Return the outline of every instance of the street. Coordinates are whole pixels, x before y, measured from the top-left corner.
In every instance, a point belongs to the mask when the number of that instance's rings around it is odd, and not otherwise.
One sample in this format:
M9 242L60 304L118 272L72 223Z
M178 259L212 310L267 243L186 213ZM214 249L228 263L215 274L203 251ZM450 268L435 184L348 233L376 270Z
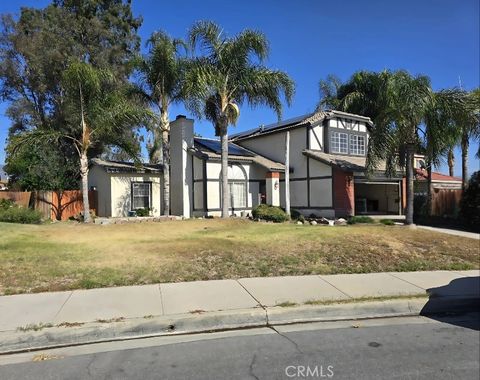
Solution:
M0 357L0 380L39 379L215 379L280 379L319 378L354 379L479 379L479 353L479 313L447 318L437 320L421 317L413 317L303 324L185 336L152 338L65 348Z

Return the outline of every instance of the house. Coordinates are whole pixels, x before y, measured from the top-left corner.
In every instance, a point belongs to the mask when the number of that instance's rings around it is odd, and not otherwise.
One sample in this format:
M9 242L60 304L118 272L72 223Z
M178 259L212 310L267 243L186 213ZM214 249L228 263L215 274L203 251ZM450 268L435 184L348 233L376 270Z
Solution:
M402 215L406 204L406 184L403 172L398 171L396 177L386 177L385 172L385 163L381 163L372 175L366 176L366 157L372 121L367 117L338 111L328 111L316 112L232 135L229 142L229 166L228 170L231 215L249 214L253 208L262 203L285 207L285 141L287 130L290 134L290 207L306 215L313 214L330 218L346 217L359 214ZM221 216L221 146L219 140L194 137L194 121L180 114L171 124L170 142L171 214L188 217ZM161 214L162 167L153 165L136 166L131 163L109 162L96 159L93 163L88 184L97 188L99 216L125 216L137 208L148 207L155 216ZM414 161L418 164L423 157L416 155Z
M372 123L369 118L337 111L321 111L232 135L229 147L229 172L231 213L238 215L242 212L248 212L260 203L285 206L285 182L284 178L285 142L286 131L290 131L290 187L291 207L307 215L313 214L332 218L364 213L393 214L402 214L405 203L404 181L401 172L397 177L389 178L384 175L385 167L379 167L372 178L366 176L366 156L369 133ZM172 213L188 216L220 215L221 183L220 145L218 141L193 137L193 120L180 116L171 125L171 135Z
M161 181L162 169L161 165L152 165L144 164L140 166L128 162L108 161L96 158L91 161L88 178L89 189L96 190L97 215L103 217L122 217L130 215L132 211L142 208L148 208L152 216L161 216Z

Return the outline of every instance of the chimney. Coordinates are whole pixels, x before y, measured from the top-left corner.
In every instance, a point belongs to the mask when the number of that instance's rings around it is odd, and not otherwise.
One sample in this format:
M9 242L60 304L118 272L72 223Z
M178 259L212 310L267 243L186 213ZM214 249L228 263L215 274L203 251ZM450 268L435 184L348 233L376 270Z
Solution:
M188 151L189 148L193 148L194 144L193 125L193 120L187 118L183 115L178 115L175 121L170 123L170 178L171 214L181 216L189 218L191 214L193 188L192 167L192 159Z

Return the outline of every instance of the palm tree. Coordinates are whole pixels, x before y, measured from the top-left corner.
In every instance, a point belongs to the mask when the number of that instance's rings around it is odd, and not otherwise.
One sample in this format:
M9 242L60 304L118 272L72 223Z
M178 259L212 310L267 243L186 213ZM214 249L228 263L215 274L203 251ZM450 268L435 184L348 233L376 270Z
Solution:
M371 118L374 124L369 143L367 158L367 171L371 172L377 165L380 160L386 160L388 175L393 175L397 166L405 167L407 182L407 197L406 224L413 224L413 157L420 140L418 134L420 125L424 119L427 108L431 101L432 95L429 78L424 76L413 77L407 71L398 71L394 72L384 71L378 73L361 71L354 74L351 79L338 88L337 96L340 100L339 108L345 111L362 114Z
M465 97L462 91L456 89L440 90L433 94L431 103L427 108L425 119L425 153L427 172L427 214L431 216L431 200L432 172L434 168L439 166L443 157L446 157L448 162L452 159L452 148L458 140L459 132L461 129L456 121L457 115L461 113L461 110L465 110Z
M264 35L258 31L246 30L233 37L226 37L220 27L212 22L202 21L193 25L189 33L189 38L192 51L199 49L202 55L193 60L186 76L185 92L189 97L189 107L196 115L202 115L214 125L215 133L221 140L222 217L226 219L229 215L228 159L228 126L236 124L240 114L240 107L245 101L251 106L265 105L271 108L276 112L279 120L282 113L282 103L280 97L282 92L289 105L294 92L294 84L287 74L281 71L270 69L264 66L263 61L268 57L268 44Z
M319 80L320 101L317 105L316 110L319 111L325 109L338 109L340 101L338 97L338 90L342 85L342 81L337 76L333 74L329 74L326 79Z
M89 64L81 62L72 62L62 76L63 97L66 113L65 124L61 131L50 129L36 130L26 133L16 140L17 147L38 141L55 143L60 138L70 141L79 157L79 165L82 187L84 222L91 223L90 209L88 195L88 159L91 151L98 150L107 145L120 147L134 159L138 161L139 152L132 136L134 128L142 124L150 115L148 111L128 96L125 87L118 83L110 71L96 68Z
M480 87L470 92L465 92L464 94L466 98L466 107L460 109L457 115L457 121L461 128L460 144L462 159L462 189L465 191L468 186L468 153L470 141L472 139L480 139Z
M186 52L187 45L180 39L173 39L164 32L154 32L147 43L150 48L147 56L138 59L139 84L136 89L136 93L140 95L147 103L158 109L158 120L153 127L153 142L149 148L150 163L163 163L163 215L170 215L170 154L169 143L170 127L169 106L173 103L181 101L183 94L182 89L184 78L186 59L179 54L183 48Z

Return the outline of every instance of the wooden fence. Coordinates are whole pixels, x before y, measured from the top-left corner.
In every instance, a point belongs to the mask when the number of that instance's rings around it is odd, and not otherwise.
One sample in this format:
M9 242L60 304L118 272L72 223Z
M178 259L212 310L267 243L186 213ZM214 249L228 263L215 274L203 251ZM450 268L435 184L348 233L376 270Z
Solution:
M82 192L78 190L68 190L64 191L40 191L30 192L0 191L0 199L8 199L13 201L20 206L25 207L31 206L36 210L40 211L45 219L60 220L67 220L71 217L78 215L83 211L83 203ZM96 204L97 196L95 191L89 191L89 197L90 209L96 213Z
M438 189L433 188L432 191L432 215L437 216L456 216L458 212L462 195L462 189Z
M34 195L34 205L35 209L41 211L45 218L59 220L66 220L79 214L83 211L83 201L82 192L79 190L67 190L65 191L37 191ZM97 196L95 191L89 191L89 200L90 210L95 213L97 206L96 204Z
M31 192L23 192L17 191L19 192L11 191L0 191L0 199L7 199L13 201L17 204L22 207L29 207L31 196Z

